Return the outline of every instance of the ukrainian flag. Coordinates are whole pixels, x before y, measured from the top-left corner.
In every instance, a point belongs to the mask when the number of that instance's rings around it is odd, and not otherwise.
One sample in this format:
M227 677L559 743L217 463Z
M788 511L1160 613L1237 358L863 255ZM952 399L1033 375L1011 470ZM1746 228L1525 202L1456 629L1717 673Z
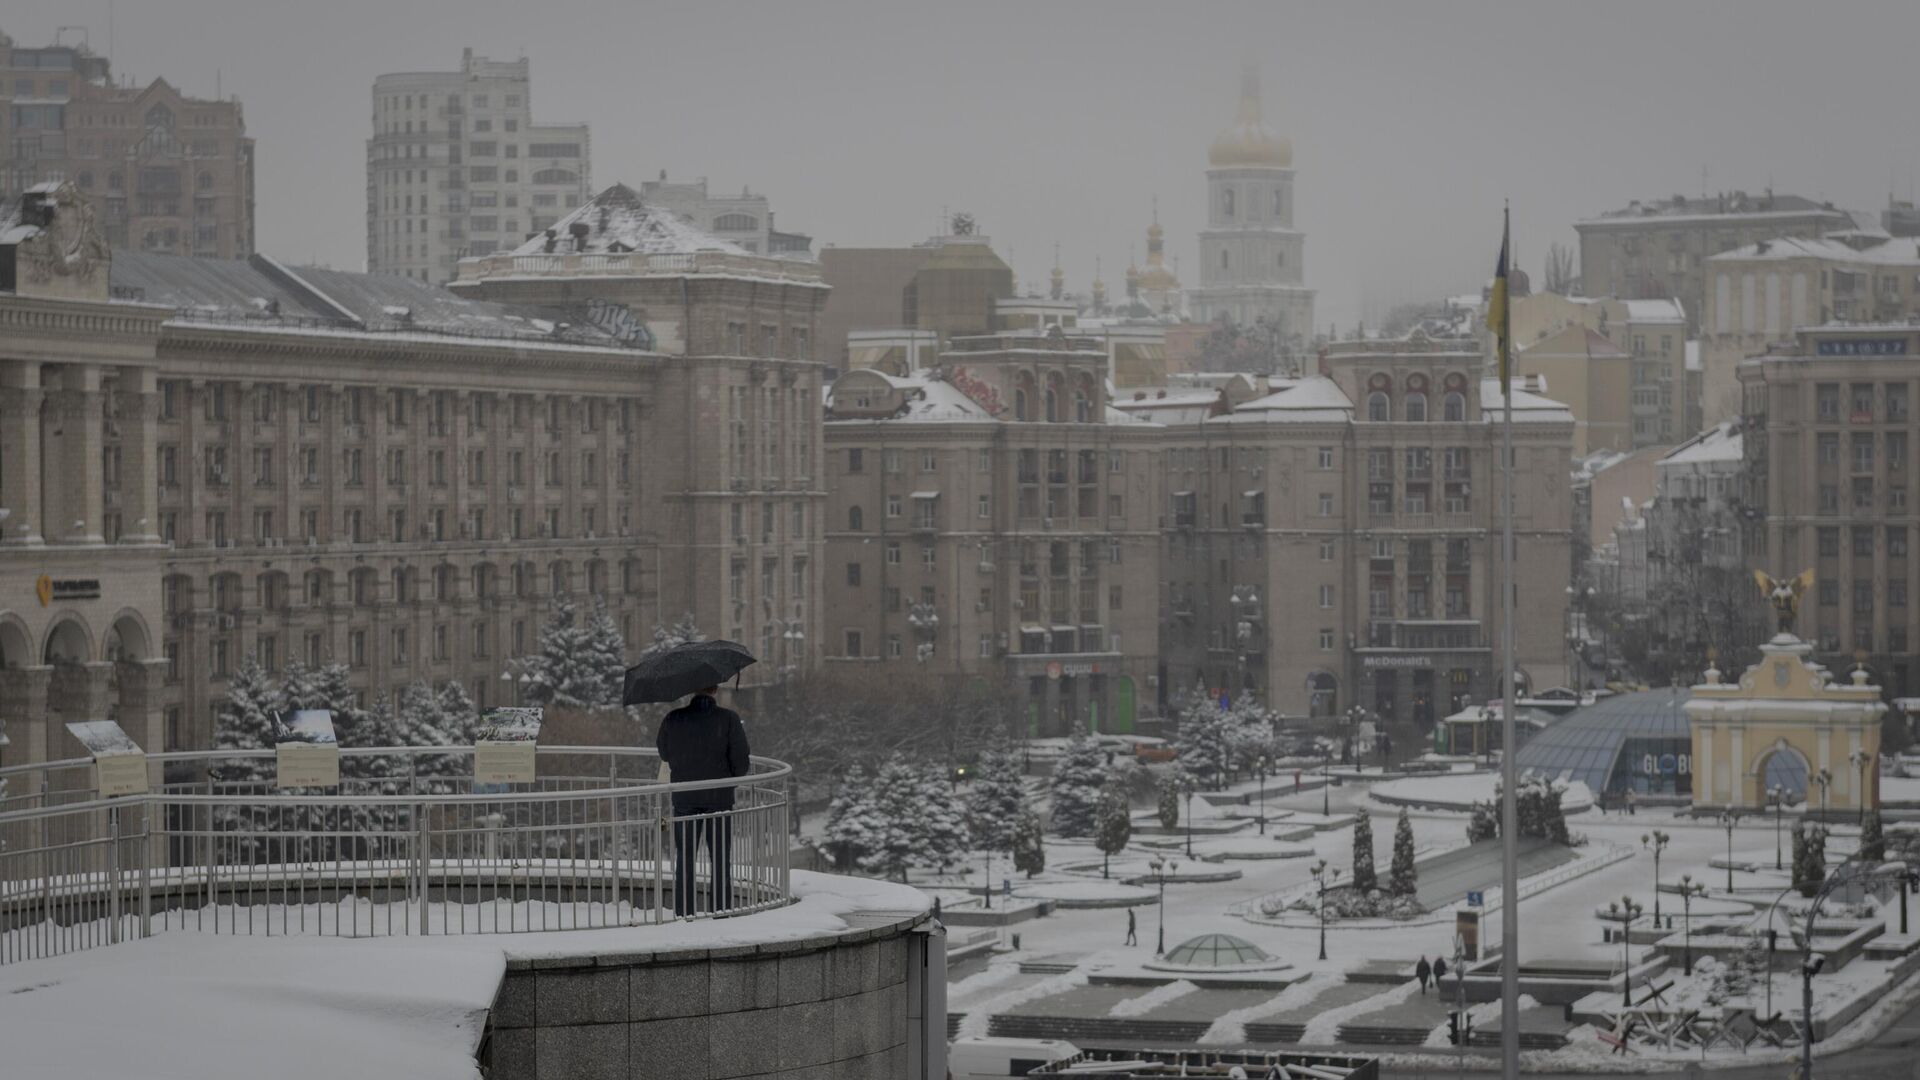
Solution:
M1510 219L1503 221L1503 238L1486 315L1486 325L1495 337L1499 379L1503 397L1509 393L1511 369L1511 350L1508 297L1510 254Z

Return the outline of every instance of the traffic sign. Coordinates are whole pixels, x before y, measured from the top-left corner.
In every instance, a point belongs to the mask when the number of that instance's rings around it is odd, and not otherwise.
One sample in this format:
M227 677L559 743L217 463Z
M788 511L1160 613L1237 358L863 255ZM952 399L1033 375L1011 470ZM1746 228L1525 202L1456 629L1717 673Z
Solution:
M1469 891L1467 894L1467 905L1474 907L1484 907L1484 897L1482 891Z

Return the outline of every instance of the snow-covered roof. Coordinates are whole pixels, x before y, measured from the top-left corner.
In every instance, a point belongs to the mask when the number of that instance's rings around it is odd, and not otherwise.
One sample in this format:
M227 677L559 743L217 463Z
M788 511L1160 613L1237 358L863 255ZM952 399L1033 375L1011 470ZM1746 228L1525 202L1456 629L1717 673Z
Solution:
M1628 321L1635 323L1665 323L1684 324L1686 320L1684 308L1678 299L1628 299L1620 302L1626 306Z
M646 204L638 193L624 184L615 183L513 251L513 255L534 255L546 252L550 232L557 252L672 254L711 252L744 255L749 254L744 248L702 230L664 206ZM574 225L584 224L584 246L576 246Z
M1570 326L1561 332L1522 348L1519 354L1536 358L1555 357L1579 357L1612 359L1625 358L1629 355L1609 338L1590 328ZM1570 330L1579 330L1577 334L1568 335Z
M1243 403L1227 415L1215 418L1214 423L1337 423L1351 419L1353 405L1335 381L1322 375L1303 378L1272 381L1272 393Z
M1838 233L1821 239L1783 237L1748 245L1710 256L1710 261L1764 261L1811 258L1876 265L1907 267L1920 266L1920 241L1913 238L1887 239L1862 237L1869 242L1858 248L1837 238Z
M1663 466L1739 462L1743 459L1743 438L1731 419L1719 423L1678 446L1661 458L1659 464Z
M1514 423L1573 423L1574 415L1566 405L1523 389L1515 388L1513 402ZM1497 377L1482 379L1481 397L1482 417L1485 422L1499 422L1502 418L1504 402Z

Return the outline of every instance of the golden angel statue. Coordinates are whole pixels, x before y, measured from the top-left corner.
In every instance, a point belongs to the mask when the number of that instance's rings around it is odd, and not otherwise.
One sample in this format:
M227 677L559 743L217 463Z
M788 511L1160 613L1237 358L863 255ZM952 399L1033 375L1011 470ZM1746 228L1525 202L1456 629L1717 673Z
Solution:
M1806 569L1790 580L1779 580L1760 570L1754 569L1754 578L1762 594L1774 610L1777 620L1778 633L1791 634L1802 594L1812 587L1815 577L1813 569Z

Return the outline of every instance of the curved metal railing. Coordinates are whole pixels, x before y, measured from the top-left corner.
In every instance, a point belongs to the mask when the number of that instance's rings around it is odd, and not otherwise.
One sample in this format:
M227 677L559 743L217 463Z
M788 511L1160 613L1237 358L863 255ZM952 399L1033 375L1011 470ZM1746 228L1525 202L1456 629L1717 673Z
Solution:
M101 798L90 758L0 768L0 964L95 947L171 929L219 933L363 936L532 932L628 925L760 910L789 902L789 765L756 756L747 775L729 780L658 784L658 757L652 748L539 746L537 782L508 788L474 782L471 747L341 748L341 784L325 790L275 788L271 750L171 752L149 756L150 794ZM734 788L732 810L675 814L672 796Z

